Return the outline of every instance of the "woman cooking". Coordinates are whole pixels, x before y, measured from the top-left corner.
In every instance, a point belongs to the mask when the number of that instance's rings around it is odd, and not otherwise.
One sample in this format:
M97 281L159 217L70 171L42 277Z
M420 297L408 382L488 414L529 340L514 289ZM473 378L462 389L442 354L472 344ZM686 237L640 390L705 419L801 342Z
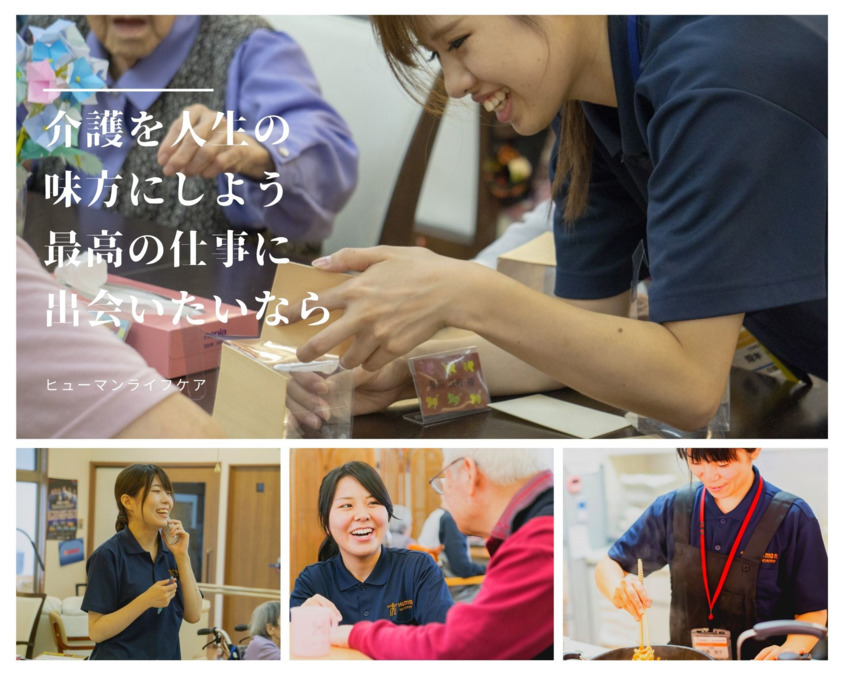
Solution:
M817 643L814 637L789 634L781 645L748 641L741 656L735 654L738 635L758 622L779 619L793 619L825 625L827 618L827 556L817 519L804 501L766 482L753 465L761 450L757 448L690 448L677 450L700 483L660 496L611 548L595 570L598 589L618 608L628 611L637 621L653 601L637 578L637 560L642 559L645 576L668 563L671 576L671 643L700 649L710 631L727 631L735 658L747 658L756 650L755 659L776 660L782 652L807 653Z

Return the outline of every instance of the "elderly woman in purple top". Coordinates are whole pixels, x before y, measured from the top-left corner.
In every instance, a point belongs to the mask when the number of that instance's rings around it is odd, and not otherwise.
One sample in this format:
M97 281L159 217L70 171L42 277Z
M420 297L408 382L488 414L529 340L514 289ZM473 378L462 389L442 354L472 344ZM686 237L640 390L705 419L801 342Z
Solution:
M253 612L249 627L252 637L244 656L244 660L280 660L280 601L270 601L258 606Z
M107 88L121 91L97 94L97 103L84 106L80 141L85 144L90 132L101 132L99 144L84 148L101 158L107 176L104 188L97 180L79 180L81 203L98 207L111 200L111 185L117 185L115 207L119 213L205 234L220 233L233 227L286 237L293 246L315 248L331 231L334 216L348 200L356 184L358 154L347 125L325 100L304 53L294 41L257 16L107 16L74 17L93 55L109 61ZM122 125L121 143L107 143L103 139L107 119ZM41 172L55 173L53 164L42 162ZM38 25L56 17L30 17ZM144 195L164 200L149 204ZM132 187L133 175L137 176L138 189Z

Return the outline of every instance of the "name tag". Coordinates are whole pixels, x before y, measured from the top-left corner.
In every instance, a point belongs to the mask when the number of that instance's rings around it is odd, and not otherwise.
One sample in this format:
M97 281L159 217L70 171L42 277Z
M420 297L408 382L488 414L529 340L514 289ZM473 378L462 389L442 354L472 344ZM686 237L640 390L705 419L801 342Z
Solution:
M723 629L717 629L701 628L691 630L691 642L693 648L707 654L717 660L731 660L731 642L730 631Z

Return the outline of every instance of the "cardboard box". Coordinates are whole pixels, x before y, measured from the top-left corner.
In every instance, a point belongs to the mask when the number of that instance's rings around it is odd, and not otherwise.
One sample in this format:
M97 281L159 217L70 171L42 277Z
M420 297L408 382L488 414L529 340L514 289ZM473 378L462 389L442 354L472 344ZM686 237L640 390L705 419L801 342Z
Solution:
M545 232L537 238L498 257L497 270L502 273L534 289L553 296L555 279L556 259L553 232Z
M212 418L231 436L239 438L286 438L291 436L291 430L287 423L287 392L290 376L274 368L269 360L250 355L261 350L261 343L271 343L293 351L342 315L342 311L330 312L329 322L315 327L309 326L307 320L288 325L282 322L274 326L264 324L259 338L253 341L224 342ZM271 292L276 298L285 298L291 303L313 291L318 297L322 292L347 280L349 275L327 272L294 263L286 263L278 266ZM351 373L346 371L337 377L348 379L348 391L337 397L338 403L332 407L332 416L351 425ZM343 343L331 355L335 360L344 352L347 344Z
M143 321L133 321L131 309L127 307L117 312L112 305L103 309L110 315L132 322L125 342L142 355L149 365L168 378L176 378L219 367L221 355L221 342L213 336L237 335L242 336L257 335L259 327L256 312L250 309L243 315L240 307L222 304L219 313L221 317L227 315L226 323L219 319L214 300L195 296L190 305L200 304L204 310L193 318L194 323L183 317L174 325L172 311L161 316L148 309L144 314ZM135 289L159 296L163 307L174 307L168 300L181 298L181 292L114 275L108 275L106 283L122 288L124 294L130 294Z

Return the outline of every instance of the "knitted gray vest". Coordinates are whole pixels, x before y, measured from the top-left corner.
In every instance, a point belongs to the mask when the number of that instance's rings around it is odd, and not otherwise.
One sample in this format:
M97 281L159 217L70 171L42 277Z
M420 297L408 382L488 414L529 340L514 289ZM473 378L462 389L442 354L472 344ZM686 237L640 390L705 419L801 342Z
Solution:
M164 177L156 158L159 147L132 146L120 170L121 180L118 185L116 207L122 215L153 221L174 228L197 231L201 235L224 232L230 228L222 209L217 203L218 192L217 179L194 177L185 180L183 195L185 199L193 199L203 194L203 198L193 206L182 206L178 199L178 176ZM172 122L182 116L182 111L191 104L200 103L212 110L224 112L229 67L239 46L257 29L272 29L267 22L257 17L245 16L203 16L196 39L180 69L168 84L167 88L211 88L214 92L188 93L163 93L146 112L164 125L156 137L160 142ZM151 194L164 200L159 204L147 204L141 196L136 206L131 199L132 174L138 177L139 187L149 189ZM64 175L62 163L51 160L39 162L38 183L48 174ZM87 22L79 17L64 17L75 19L80 30L85 35L88 30ZM161 176L162 182L150 188L145 179ZM246 120L247 129L259 120ZM38 17L40 24L48 17ZM139 111L131 111L135 117Z

